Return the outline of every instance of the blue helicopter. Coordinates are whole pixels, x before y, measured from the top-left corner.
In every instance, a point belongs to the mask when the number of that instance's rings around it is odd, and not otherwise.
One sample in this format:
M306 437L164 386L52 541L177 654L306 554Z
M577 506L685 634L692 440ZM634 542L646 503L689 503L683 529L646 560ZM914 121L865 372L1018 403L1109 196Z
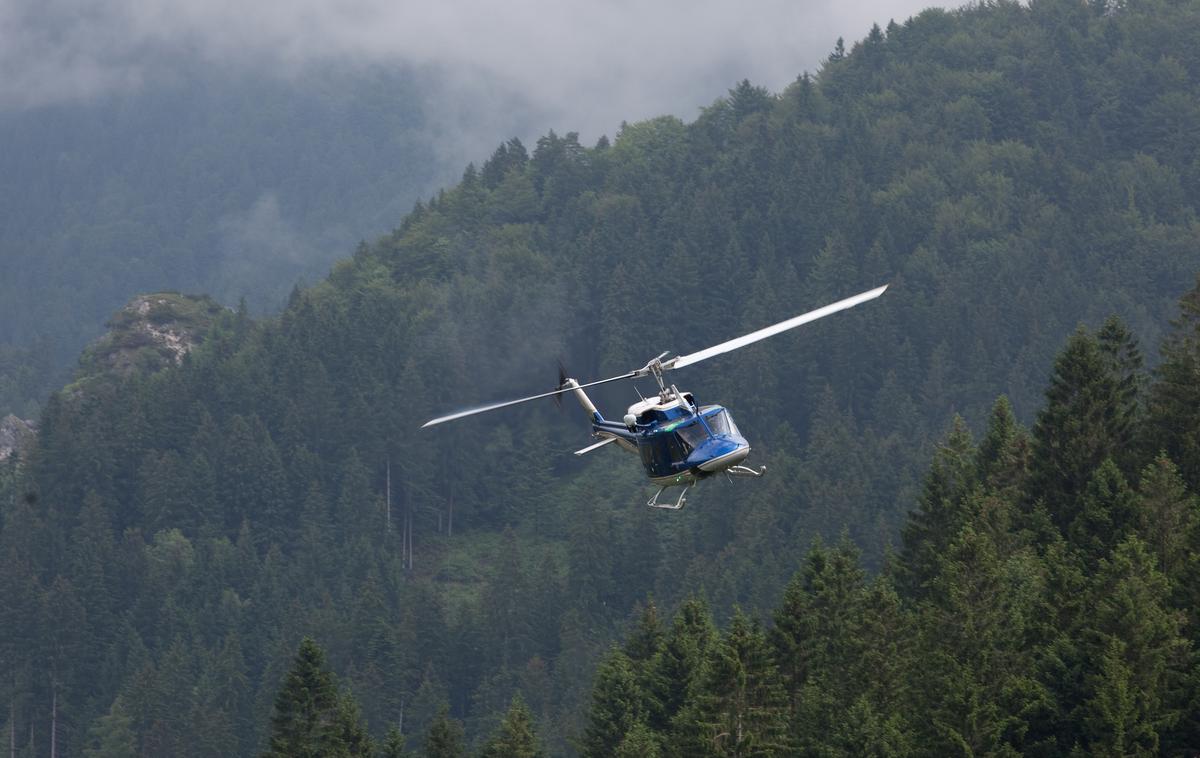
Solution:
M698 405L691 392L682 392L663 378L666 373L745 346L878 297L887 289L887 284L691 354L669 358L667 351L650 360L645 366L621 375L582 384L560 372L558 389L528 397L467 409L429 420L422 428L543 398L573 393L589 416L593 435L601 440L574 453L582 455L613 443L639 456L650 482L659 488L646 504L651 507L678 510L684 506L688 492L698 481L722 472L730 476L759 477L766 472L765 466L755 469L743 465L751 450L726 408L717 404ZM631 405L620 422L604 418L585 392L585 388L616 381L652 377L658 385L658 394ZM659 503L658 499L670 486L683 488L674 503Z

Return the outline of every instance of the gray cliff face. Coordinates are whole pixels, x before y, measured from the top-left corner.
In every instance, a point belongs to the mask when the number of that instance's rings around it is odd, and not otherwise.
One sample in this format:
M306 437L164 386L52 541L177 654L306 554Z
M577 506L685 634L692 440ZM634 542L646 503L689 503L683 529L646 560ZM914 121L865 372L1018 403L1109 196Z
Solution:
M82 357L78 379L101 375L125 377L135 373L147 374L181 363L185 355L203 340L213 322L225 309L210 298L172 293L154 293L136 296L108 321L109 331L89 346Z
M36 431L35 422L28 420L23 420L11 414L0 420L0 461L5 461L27 449L36 437Z

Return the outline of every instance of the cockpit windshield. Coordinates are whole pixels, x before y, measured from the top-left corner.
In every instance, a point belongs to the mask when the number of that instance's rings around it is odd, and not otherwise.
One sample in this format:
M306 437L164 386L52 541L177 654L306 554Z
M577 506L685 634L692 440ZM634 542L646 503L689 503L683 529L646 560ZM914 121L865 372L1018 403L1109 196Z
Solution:
M739 435L739 432L731 417L724 408L705 414L704 419L714 435Z
M680 437L687 445L689 449L694 449L707 440L709 435L703 424L697 421L685 426L680 426L676 431Z

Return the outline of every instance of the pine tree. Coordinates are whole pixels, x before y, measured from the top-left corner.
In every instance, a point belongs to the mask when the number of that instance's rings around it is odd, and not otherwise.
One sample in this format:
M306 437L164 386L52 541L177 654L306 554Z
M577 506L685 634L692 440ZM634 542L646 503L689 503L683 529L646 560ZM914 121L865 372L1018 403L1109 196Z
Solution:
M1169 583L1155 566L1156 559L1141 539L1133 535L1116 547L1110 560L1101 560L1089 593L1094 612L1084 619L1086 625L1077 635L1083 644L1088 664L1084 682L1085 698L1076 719L1081 725L1080 740L1090 755L1172 754L1185 745L1164 744L1164 738L1179 721L1187 696L1180 688L1194 667L1194 655L1182 634L1183 615L1169 606Z
M1159 570L1177 586L1188 583L1185 573L1188 563L1188 540L1200 526L1200 503L1188 493L1178 469L1170 459L1161 454L1142 470L1138 488L1140 506L1138 510L1140 534L1157 558Z
M1155 370L1155 380L1149 391L1148 409L1151 453L1162 450L1178 465L1182 476L1190 491L1200 491L1200 381L1196 381L1200 375L1200 274L1196 286L1180 299L1180 315L1172 323L1173 328L1160 347L1162 361Z
M1029 496L1032 501L1042 501L1058 527L1065 531L1080 512L1084 490L1102 462L1116 453L1121 435L1121 415L1120 389L1097 339L1080 326L1072 335L1056 360L1044 407L1039 413L1033 432L1034 450Z
M751 621L736 608L729 628L719 641L711 647L703 679L692 700L677 718L674 730L684 755L753 756L784 755L787 751L786 727L787 701L764 634L758 624Z
M384 740L379 752L379 758L409 758L410 754L405 749L405 738L396 725L390 725L385 735Z
M357 758L374 758L375 750L374 743L363 720L359 703L349 692L343 692L338 695L335 714L335 738L334 745L335 755Z
M424 750L425 758L463 758L465 751L463 744L463 730L461 724L449 716L448 707L443 706L431 724L425 739Z
M676 715L698 685L708 651L716 635L707 605L703 600L692 598L684 602L676 614L660 651L651 662L649 678L650 710L648 725L658 733L665 733Z
M1018 424L1007 396L1001 395L993 405L987 429L978 447L976 465L979 479L985 487L995 492L1005 494L1020 492L1024 486L1028 475L1030 448L1029 433Z
M637 725L644 722L647 716L645 697L638 684L633 664L627 655L614 647L601 662L596 672L592 693L592 701L588 713L588 723L579 746L581 755L590 758L604 758L613 754L628 733Z
M970 431L961 417L955 416L949 433L936 452L924 485L918 508L911 512L903 530L903 549L896 568L900 584L909 595L921 597L936 574L938 560L970 515L965 508L966 496L977 480L977 453L972 442ZM989 444L1000 446L1006 441L989 439ZM1006 433L1002 430L996 430L998 436Z
M912 726L907 722L911 716L911 673L916 665L912 614L903 603L886 575L880 575L865 587L860 601L861 609L853 632L856 643L852 647L853 660L847 680L847 697L859 696L848 711L855 717L840 739L845 750L852 754L904 754L912 738Z
M517 694L499 726L486 743L480 758L540 758L544 755L539 745L532 715L521 697Z
M934 754L1010 753L1020 750L1027 727L1024 715L1045 700L1045 692L1033 678L1032 624L1042 589L1036 558L1027 550L1006 558L987 535L977 530L977 523L966 524L947 548L928 597L919 614L918 663L913 667L910 687L916 696L913 725L921 745Z
M1106 459L1096 471L1083 494L1080 511L1067 530L1073 545L1094 561L1106 555L1136 528L1140 516L1137 498L1126 482L1119 468L1111 459Z
M107 714L96 719L88 730L88 744L83 751L86 758L130 758L137 754L137 739L132 728L132 719L126 708L122 697L118 695L112 704Z
M343 747L339 730L342 725L339 715L339 696L332 674L327 670L323 651L311 638L305 637L300 644L291 666L275 699L268 750L264 754L264 758L295 758L331 755Z
M656 606L652 599L648 599L637 615L637 621L635 626L628 636L624 648L624 652L633 663L640 664L650 661L661 648L664 638L664 634Z
M1108 363L1108 370L1115 382L1116 398L1116 407L1112 426L1117 453L1116 461L1126 476L1132 476L1137 473L1138 451L1135 443L1140 435L1144 389L1146 382L1143 372L1143 359L1136 339L1119 317L1113 315L1106 320L1096 335L1102 352Z

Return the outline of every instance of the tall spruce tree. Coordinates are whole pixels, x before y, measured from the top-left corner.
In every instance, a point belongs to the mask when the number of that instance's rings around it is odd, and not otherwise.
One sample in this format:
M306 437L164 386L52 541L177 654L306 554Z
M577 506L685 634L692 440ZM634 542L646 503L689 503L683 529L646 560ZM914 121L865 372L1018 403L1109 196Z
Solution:
M1185 688L1194 668L1194 652L1182 634L1183 615L1169 605L1169 582L1155 566L1156 558L1141 539L1133 535L1117 546L1109 559L1103 560L1091 583L1089 594L1094 612L1084 619L1078 636L1087 652L1083 699L1076 715L1080 743L1091 755L1174 754L1194 746L1191 736L1180 735L1174 730L1191 698Z
M463 744L463 731L461 723L450 717L448 707L442 706L431 723L424 742L424 758L463 758L466 754L465 748Z
M1112 369L1112 363L1105 355L1095 337L1080 325L1071 336L1056 360L1045 402L1033 430L1034 448L1029 497L1032 502L1042 502L1056 525L1065 531L1080 513L1085 488L1102 461L1117 454L1123 421L1120 387Z
M630 732L647 718L646 696L639 687L633 663L627 655L614 647L597 667L592 693L592 701L588 713L588 724L579 745L580 754L586 758L602 758L612 755Z
M1007 495L1020 493L1025 485L1029 468L1030 444L1029 433L1017 422L1010 401L1003 394L993 404L986 431L978 446L976 465L979 481L989 490Z
M661 733L666 733L672 722L699 682L709 648L716 634L707 604L699 598L691 598L683 603L673 620L662 647L650 664L649 687L649 725Z
M1196 285L1180 299L1180 314L1172 323L1172 330L1164 340L1160 348L1162 360L1154 372L1155 380L1149 391L1148 412L1152 432L1147 434L1151 455L1163 450L1178 466L1188 488L1194 492L1200 491L1200 274Z
M1033 677L1033 619L1043 587L1038 562L1030 550L1006 558L978 523L967 523L947 548L928 597L919 608L918 662L912 669L911 689L917 696L914 720L920 742L935 754L1011 753L1021 749L1027 728L1025 713L1046 698L1043 689Z
M703 679L674 725L673 738L667 747L674 753L690 756L767 756L787 754L787 700L764 633L758 625L736 609L728 629L710 649Z
M1139 501L1112 459L1106 459L1095 472L1084 491L1079 512L1068 528L1069 538L1073 545L1093 561L1106 556L1137 527L1140 514Z
M513 700L507 712L496 730L487 741L481 753L481 758L541 758L544 754L540 746L532 715L523 699L518 694Z
M896 569L899 583L906 593L917 596L923 595L937 572L937 562L969 516L966 510L966 496L977 480L977 453L968 427L961 417L956 416L945 440L938 448L926 479L918 507L910 513L903 530L903 548ZM1006 442L1007 429L996 429L997 439L988 441L999 449Z
M360 720L358 705L349 694L340 694L333 676L326 667L324 652L311 638L305 637L300 643L292 664L276 697L271 723L271 732L264 758L318 758L324 756L372 756L373 746Z
M1116 393L1116 408L1112 426L1116 451L1115 460L1127 478L1136 475L1140 457L1137 442L1140 437L1146 379L1143 370L1143 358L1136 338L1120 318L1114 315L1106 320L1096 334L1103 356L1107 359L1108 369L1115 383Z

